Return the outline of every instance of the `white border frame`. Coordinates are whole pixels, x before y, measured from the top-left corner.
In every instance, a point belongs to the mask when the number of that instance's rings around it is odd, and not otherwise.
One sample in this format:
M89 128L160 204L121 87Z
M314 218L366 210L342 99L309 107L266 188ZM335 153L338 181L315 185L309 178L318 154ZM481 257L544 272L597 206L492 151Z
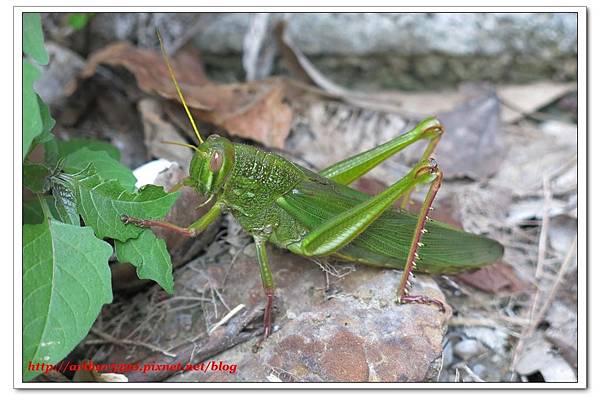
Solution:
M14 388L33 389L196 389L266 389L415 389L419 388L440 389L587 389L588 372L587 345L588 338L587 277L589 273L587 262L587 100L588 91L587 70L587 7L524 7L520 6L502 7L366 7L362 6L354 7L309 6L273 7L220 7L96 6L40 7L18 6L13 8L14 48L13 115L13 133L14 197L15 217L13 221L14 243L13 252L14 256L13 339L13 384ZM22 20L20 15L24 12L67 12L75 10L105 12L111 11L122 12L319 12L514 12L577 12L578 26L578 139L577 146L578 162L577 167L578 181L584 184L578 186L578 265L585 268L578 271L578 382L572 383L23 383L21 370L22 344L22 232L20 206L22 202L21 186L22 182L22 139L22 109L17 106L22 104L21 84L22 80L21 61Z

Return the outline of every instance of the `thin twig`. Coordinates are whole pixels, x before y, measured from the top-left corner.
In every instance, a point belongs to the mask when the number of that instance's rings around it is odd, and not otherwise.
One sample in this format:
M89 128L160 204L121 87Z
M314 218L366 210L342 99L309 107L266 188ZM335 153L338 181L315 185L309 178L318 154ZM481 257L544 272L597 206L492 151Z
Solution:
M481 327L487 327L502 331L511 336L516 338L520 338L521 334L510 329L501 324L502 323L493 319L485 318L467 318L459 317L457 318L453 317L448 323L449 326ZM513 323L511 324L519 325L519 323Z
M228 313L211 328L208 332L209 335L214 332L217 328L225 324L234 316L246 306L244 304L240 304L237 306Z
M536 111L528 112L515 104L501 97L500 99L500 103L518 113L522 115L520 118L524 117L528 117L533 119L539 122L545 122L555 118L552 114Z
M549 181L548 176L544 176L542 180L543 184L542 184L544 196L543 212L542 223L540 233L538 248L538 259L536 267L535 276L536 280L539 280L545 261L546 249L548 232L550 203L552 199L552 195L550 191L549 185Z
M210 299L202 297L186 296L173 296L175 297L171 297L159 302L154 305L156 307L165 304L167 304L178 301L187 301L208 302L212 301Z
M521 353L524 347L525 340L531 336L547 312L556 294L573 256L576 250L577 238L576 236L572 242L570 248L561 265L555 281L547 297L545 302L534 318L534 313L537 308L537 303L539 291L539 285L536 293L536 297L531 307L530 318L530 323L524 330L515 349L511 366L511 370L514 372Z
M166 356L175 357L176 355L169 352L161 348L148 343L133 340L125 339L118 339L106 333L100 331L96 329L91 329L90 332L97 336L101 338L103 343L109 343L122 346L129 345L138 346L143 347L155 352L159 352ZM85 342L88 344L99 344L100 342L93 340Z
M462 369L476 382L484 383L486 381L482 379L476 374L471 369L467 364L461 364Z
M537 314L534 322L533 327L537 327L545 316L551 304L555 297L559 287L566 273L570 263L575 253L576 249L577 241L577 237L575 237L572 242L569 250L559 270L558 274L554 283L543 305Z
M241 246L239 250L237 250L232 259L228 267L225 272L224 279L223 277L221 288L225 288L230 272L241 253L245 250L246 247L252 243L252 239L244 242Z

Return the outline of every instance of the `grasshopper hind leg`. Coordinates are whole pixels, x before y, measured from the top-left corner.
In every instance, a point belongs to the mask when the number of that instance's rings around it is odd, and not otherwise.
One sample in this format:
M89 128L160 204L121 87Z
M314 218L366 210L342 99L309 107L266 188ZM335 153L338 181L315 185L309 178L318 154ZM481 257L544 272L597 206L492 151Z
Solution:
M431 183L427 194L420 211L411 244L408 256L397 292L397 302L401 303L417 303L434 305L439 308L441 312L445 312L446 308L442 301L423 295L410 295L409 292L412 285L413 274L413 270L417 265L417 261L419 260L418 251L423 245L421 240L426 231L426 223L429 219L429 214L432 209L432 204L439 189L443 178L443 174L434 159L430 159L429 165L423 167L415 172L415 176L422 174L432 174L435 178Z

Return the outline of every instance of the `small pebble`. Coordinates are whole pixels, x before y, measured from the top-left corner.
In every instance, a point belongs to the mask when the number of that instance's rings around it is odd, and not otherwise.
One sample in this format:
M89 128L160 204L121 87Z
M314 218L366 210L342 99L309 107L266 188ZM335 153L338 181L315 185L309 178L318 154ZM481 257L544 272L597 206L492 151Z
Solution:
M251 243L246 246L243 251L244 255L250 257L256 257L257 255L256 251L256 247L254 243Z
M483 379L485 379L485 376L487 376L487 367L482 364L477 364L472 367L473 372L479 377Z
M465 339L456 344L454 348L454 354L459 357L463 360L467 360L473 357L482 353L485 349L479 341L472 339Z

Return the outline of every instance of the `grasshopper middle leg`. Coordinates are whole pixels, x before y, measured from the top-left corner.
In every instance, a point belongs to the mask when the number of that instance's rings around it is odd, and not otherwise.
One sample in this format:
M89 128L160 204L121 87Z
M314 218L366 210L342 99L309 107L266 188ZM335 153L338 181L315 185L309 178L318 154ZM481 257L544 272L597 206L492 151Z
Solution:
M257 237L254 238L257 251L262 283L266 298L266 302L263 321L264 330L263 333L263 337L261 343L270 335L272 322L271 321L273 303L274 291L275 288L269 263L264 239ZM259 342L258 346L260 346Z

